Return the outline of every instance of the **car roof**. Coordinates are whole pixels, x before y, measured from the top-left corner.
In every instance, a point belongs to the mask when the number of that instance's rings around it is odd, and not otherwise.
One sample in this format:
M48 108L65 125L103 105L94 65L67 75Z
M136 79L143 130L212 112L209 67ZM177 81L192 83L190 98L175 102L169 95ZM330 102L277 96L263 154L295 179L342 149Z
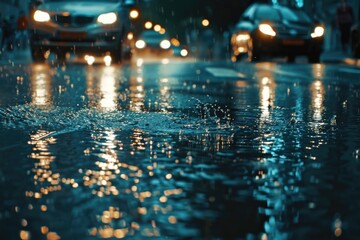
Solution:
M262 8L267 8L271 9L278 10L281 18L284 18L284 13L289 11L296 14L297 16L300 12L301 14L305 21L309 22L313 21L313 19L305 13L302 9L288 6L283 5L279 4L265 3L255 3L251 5L250 5L247 10L252 9L254 9L253 13L257 12L257 9Z
M254 7L256 8L263 7L267 7L281 10L285 9L292 10L299 10L301 9L291 7L289 6L279 4L265 3L255 3L251 5L250 6L250 7Z

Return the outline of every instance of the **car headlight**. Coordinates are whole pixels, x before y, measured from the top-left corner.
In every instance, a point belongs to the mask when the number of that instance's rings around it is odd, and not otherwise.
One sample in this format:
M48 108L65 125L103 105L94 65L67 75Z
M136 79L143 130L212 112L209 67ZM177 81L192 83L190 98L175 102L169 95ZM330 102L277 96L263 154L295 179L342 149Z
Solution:
M318 27L315 27L314 31L311 33L311 37L314 38L321 37L323 36L325 31L324 27L320 26L316 26Z
M162 40L160 43L160 47L163 49L169 49L171 46L171 44L169 40Z
M136 41L135 45L137 47L135 48L142 49L146 47L146 45L145 41L140 39L141 40Z
M33 16L33 19L38 22L46 22L50 21L50 17L49 13L43 11L37 10L36 10Z
M112 12L108 13L105 13L98 16L97 20L99 23L106 24L112 24L116 22L117 21L117 17L116 13Z
M180 54L183 58L184 57L188 56L189 53L187 49L183 48L180 52Z
M276 32L274 30L269 24L260 24L259 27L259 29L263 34L271 36L276 36Z

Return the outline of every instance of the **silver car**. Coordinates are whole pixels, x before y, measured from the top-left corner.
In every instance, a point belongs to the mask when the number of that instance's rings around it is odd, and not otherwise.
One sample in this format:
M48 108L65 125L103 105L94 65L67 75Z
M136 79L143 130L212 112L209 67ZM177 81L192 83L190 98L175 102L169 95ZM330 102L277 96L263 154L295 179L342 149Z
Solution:
M122 60L123 44L130 25L129 12L129 1L121 0L79 0L75 1L67 0L46 0L38 5L32 10L30 25L30 40L31 52L33 60L37 62L42 62L46 60L46 55L51 52L55 53L59 59L65 59L66 53L71 52L78 54L84 54L93 53L111 56L113 62L118 62Z

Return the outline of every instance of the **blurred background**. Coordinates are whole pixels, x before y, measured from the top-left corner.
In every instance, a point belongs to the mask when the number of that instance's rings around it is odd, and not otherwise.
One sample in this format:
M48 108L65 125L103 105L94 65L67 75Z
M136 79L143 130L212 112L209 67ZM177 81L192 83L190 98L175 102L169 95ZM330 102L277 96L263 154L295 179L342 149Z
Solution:
M292 6L301 8L315 18L325 24L326 30L324 50L336 50L340 48L339 35L335 20L336 8L341 0L265 0L261 1L247 0L238 1L232 0L162 0L129 0L133 2L133 7L138 13L132 20L132 29L135 35L140 33L144 29L145 23L157 24L166 30L169 35L178 39L181 43L196 48L197 42L203 42L204 38L209 40L208 35L212 35L211 41L221 44L224 40L228 38L229 31L239 18L243 11L251 4L255 2L269 2ZM5 20L9 22L14 22L23 12L28 16L32 5L36 3L36 0L0 0L0 17L2 24ZM359 19L360 5L358 0L348 0L348 3L352 6L357 24L359 24Z

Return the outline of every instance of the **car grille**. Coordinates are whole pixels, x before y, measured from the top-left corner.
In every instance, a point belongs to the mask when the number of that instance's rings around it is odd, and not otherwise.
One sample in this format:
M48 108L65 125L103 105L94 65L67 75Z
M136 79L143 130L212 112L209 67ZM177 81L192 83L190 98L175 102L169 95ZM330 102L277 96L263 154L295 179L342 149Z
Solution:
M282 26L278 28L277 29L277 33L279 37L300 38L306 38L310 36L310 32L308 28L292 27Z
M52 17L52 20L58 24L65 27L71 27L71 26L75 27L79 27L87 25L93 22L94 22L94 17L88 16L76 15L78 16L70 16L56 15Z

